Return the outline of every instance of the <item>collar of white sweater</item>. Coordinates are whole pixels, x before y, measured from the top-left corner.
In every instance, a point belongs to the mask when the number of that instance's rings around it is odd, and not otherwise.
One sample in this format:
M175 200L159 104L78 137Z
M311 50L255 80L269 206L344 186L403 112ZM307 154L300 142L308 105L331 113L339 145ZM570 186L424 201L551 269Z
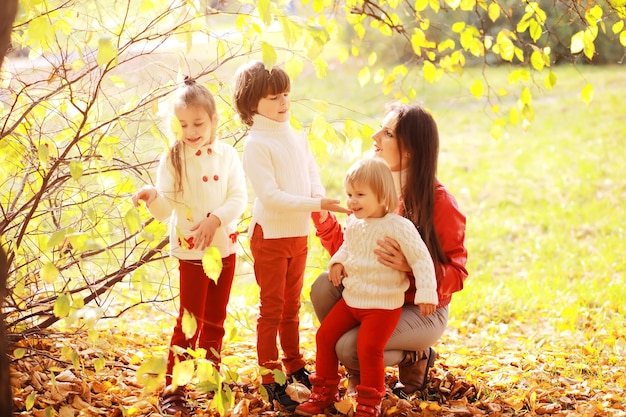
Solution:
M251 129L255 130L270 131L276 132L277 131L288 131L291 127L289 120L282 122L276 121L256 113L253 117L253 124Z

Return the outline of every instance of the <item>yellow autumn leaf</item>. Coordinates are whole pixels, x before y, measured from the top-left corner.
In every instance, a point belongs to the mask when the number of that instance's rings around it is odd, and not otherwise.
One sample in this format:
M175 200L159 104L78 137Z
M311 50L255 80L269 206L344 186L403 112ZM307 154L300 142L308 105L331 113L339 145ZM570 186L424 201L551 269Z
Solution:
M352 415L354 412L356 408L356 403L352 396L345 396L344 399L334 404L336 410L345 415Z
M141 226L141 222L139 214L136 208L132 206L132 208L128 210L124 216L123 221L127 228L130 233L133 234L140 230Z
M479 98L484 94L484 86L481 80L475 80L472 84L470 90L471 94L478 99Z
M54 315L59 318L68 317L70 310L70 299L64 294L60 294L54 304L53 309Z
M261 41L262 60L264 64L267 69L271 69L276 64L277 60L277 56L276 52L273 47L273 46L266 42Z
M183 314L182 323L182 330L185 335L186 339L191 339L195 334L197 330L197 321L194 315L189 312L189 311L185 309Z
M202 258L202 263L203 269L206 275L212 280L217 283L223 267L222 262L222 258L220 253L218 249L214 247L208 247L205 251Z
M153 392L157 390L162 382L166 372L167 360L165 356L161 356L157 357L149 357L143 360L136 372L136 379L138 384L142 385L146 392Z
M594 91L594 90L591 84L586 84L583 88L581 92L581 98L583 102L587 105L589 105L593 99Z
M103 36L99 39L98 46L98 51L96 59L98 65L106 65L110 62L116 60L117 56L117 52L113 46L112 39L108 36Z
M32 409L34 405L36 397L36 391L34 391L30 393L26 399L25 403L25 407L27 411L28 411Z
M174 365L172 375L172 381L175 386L184 386L191 382L194 374L195 369L194 360L185 360Z
M53 263L48 261L43 264L40 271L40 278L46 283L50 284L54 283L59 274L59 271Z

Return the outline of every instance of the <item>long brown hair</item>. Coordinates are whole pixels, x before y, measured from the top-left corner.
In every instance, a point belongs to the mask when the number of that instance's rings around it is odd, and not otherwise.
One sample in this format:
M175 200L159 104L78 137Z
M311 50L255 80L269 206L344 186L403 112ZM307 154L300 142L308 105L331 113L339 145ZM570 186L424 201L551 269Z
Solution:
M211 144L215 139L215 135L217 123L217 108L214 97L208 89L204 86L196 83L194 79L186 76L184 80L184 84L177 90L173 105L175 110L178 109L192 106L201 108L206 111L210 118L212 123L212 131ZM168 159L174 168L175 188L176 194L183 194L182 180L183 176L182 154L185 143L181 140L176 140L170 148L168 154Z
M388 106L388 112L397 114L395 133L400 155L409 154L407 166L402 166L401 169L406 169L405 184L401 184L401 190L404 208L403 215L414 223L426 245L434 262L438 264L446 264L448 260L436 233L434 225L434 206L437 181L436 175L439 150L439 137L437 125L431 114L423 108L417 105L395 104Z

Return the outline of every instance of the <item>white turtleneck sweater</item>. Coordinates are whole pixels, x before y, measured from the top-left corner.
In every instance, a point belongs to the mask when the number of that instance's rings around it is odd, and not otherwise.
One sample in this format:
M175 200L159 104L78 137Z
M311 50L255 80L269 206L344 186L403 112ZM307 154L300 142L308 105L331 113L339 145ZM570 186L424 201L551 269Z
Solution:
M427 248L413 223L407 219L394 213L389 213L382 218L357 219L353 214L347 217L343 244L331 258L330 265L338 263L342 264L347 274L342 283L344 287L342 295L348 306L355 308L370 309L399 309L404 303L405 292L409 286L409 279L406 273L388 267L379 262L374 251L378 246L377 241L382 240L387 236L393 237L399 244L414 274L416 287L414 304L438 304L437 285L433 263Z
M252 220L250 226L250 238L257 222L263 229L263 234L266 239L307 236L310 230L310 212L321 210L321 199L325 194L325 190L321 184L318 169L309 147L306 136L295 132L289 122L277 122L256 113L244 147L242 160L244 170L256 197L252 209Z

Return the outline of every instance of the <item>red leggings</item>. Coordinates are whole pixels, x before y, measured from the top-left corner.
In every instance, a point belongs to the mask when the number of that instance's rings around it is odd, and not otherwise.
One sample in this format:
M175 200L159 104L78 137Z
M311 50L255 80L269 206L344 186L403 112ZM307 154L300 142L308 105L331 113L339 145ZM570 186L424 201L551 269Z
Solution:
M196 346L207 350L207 358L217 364L220 362L220 355L224 333L224 323L227 312L227 304L229 300L236 264L236 254L232 255L222 259L223 267L217 283L206 275L202 266L198 261L191 262L183 260L179 260L180 282L180 307L178 316L171 340L170 346L176 346L195 349ZM187 339L182 330L182 320L185 309L196 318L198 326L196 333L191 339ZM167 366L166 384L170 385L172 372L176 359L174 352L170 349ZM185 357L178 356L179 361L185 360Z
M259 365L270 370L281 369L284 364L287 374L293 373L305 365L299 346L299 315L301 295L308 248L308 236L272 239L264 239L262 227L256 224L250 244L254 260L255 277L260 288L260 312L257 322L257 352ZM284 358L281 365L278 359L277 336L279 336ZM262 384L274 383L273 373L262 375Z
M316 374L326 379L335 379L337 375L338 359L335 349L336 342L347 331L360 324L357 341L357 350L360 367L360 384L382 391L385 389L384 382L384 369L383 354L385 345L393 332L400 318L401 308L392 310L378 309L361 309L349 307L342 297L335 305L324 319L316 334Z

